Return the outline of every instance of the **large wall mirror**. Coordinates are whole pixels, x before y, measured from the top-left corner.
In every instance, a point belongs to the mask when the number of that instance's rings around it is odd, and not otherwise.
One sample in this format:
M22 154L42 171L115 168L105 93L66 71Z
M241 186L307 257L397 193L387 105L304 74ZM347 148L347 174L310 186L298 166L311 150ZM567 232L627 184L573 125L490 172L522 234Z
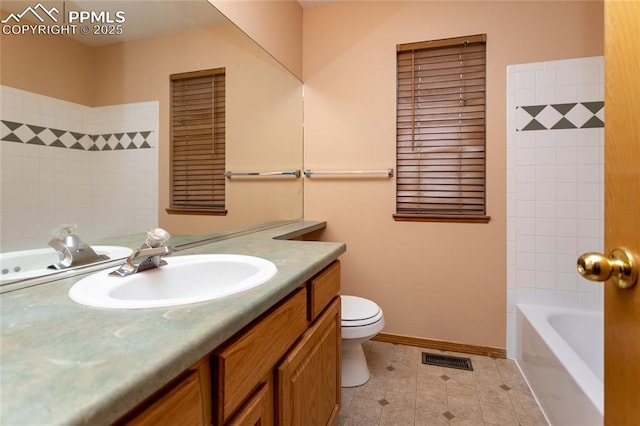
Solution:
M90 243L121 235L143 232L158 225L175 235L204 235L282 219L297 219L303 216L302 179L288 174L263 178L253 176L225 179L227 216L169 214L170 150L170 74L224 67L226 71L226 171L243 173L293 171L302 169L302 83L205 0L159 1L1 1L2 16L0 92L0 167L0 251L7 252L46 248L53 229L64 223L75 224L82 239Z

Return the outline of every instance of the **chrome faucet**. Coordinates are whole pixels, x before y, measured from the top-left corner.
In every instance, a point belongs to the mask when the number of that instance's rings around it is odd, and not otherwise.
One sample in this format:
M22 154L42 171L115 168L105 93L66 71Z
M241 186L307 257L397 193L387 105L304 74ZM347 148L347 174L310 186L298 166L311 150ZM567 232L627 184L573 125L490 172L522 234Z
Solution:
M60 262L47 266L48 269L64 269L72 267L101 261L110 259L105 255L99 255L92 249L90 245L84 242L76 233L76 225L63 224L54 229L52 233L55 237L49 241L49 245L57 251Z
M163 246L162 244L170 238L170 234L163 229L159 228L148 230L146 239L142 246L132 253L118 269L108 274L114 276L123 277L137 273L145 270L162 266L168 263L160 257L169 255L177 250L172 246Z

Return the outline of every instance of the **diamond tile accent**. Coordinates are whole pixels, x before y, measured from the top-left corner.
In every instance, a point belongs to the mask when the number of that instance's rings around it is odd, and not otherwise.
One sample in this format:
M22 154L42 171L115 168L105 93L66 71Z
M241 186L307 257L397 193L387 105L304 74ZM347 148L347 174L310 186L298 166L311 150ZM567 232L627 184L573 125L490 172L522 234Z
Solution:
M84 136L86 135L82 133L74 132L70 131L69 133L78 141Z
M546 130L548 129L541 124L541 123L534 119L535 120L531 120L522 130Z
M565 117L577 127L580 128L593 116L593 113L584 106L582 104L578 104L567 113Z
M53 142L58 138L54 132L50 129L46 128L39 135L40 139L46 144L44 145L49 145Z
M70 132L66 132L60 136L59 139L65 147L69 148L73 146L77 141Z
M576 126L564 117L563 116L553 127L552 125L551 129L569 129L576 128Z
M455 416L455 415L448 411L445 412L441 414L449 420L452 420Z
M57 129L50 129L53 133L55 136L59 138L61 136L66 133L66 131Z
M516 129L524 129L527 125L532 119L532 115L523 108L519 107L516 107L515 120L516 118Z
M508 391L512 388L505 384L504 384L499 387L506 391Z
M27 127L35 133L36 135L42 132L42 131L46 129L43 127L32 125L27 124Z
M394 371L395 369L394 367L390 365L391 366L389 366L385 368L389 371Z
M383 398L384 399L380 399L378 402L381 406L385 406L389 404L390 404L387 400Z
M600 101L598 102L586 102L582 103L582 105L594 114L596 114L601 110L604 108L604 102Z
M32 139L35 135L35 133L27 126L25 125L21 125L14 129L12 133L22 141L26 143L28 141Z
M604 101L592 101L587 102L522 106L516 106L516 131L551 130L563 129L598 128L604 127Z
M24 123L18 123L0 119L0 140L4 141L71 149L91 151L98 151L144 149L152 148L148 141L148 139L152 132L147 130L132 132L112 134L88 134L66 130L50 128Z
M17 136L13 133L10 133L5 136L2 137L2 140L6 141L22 143L22 140Z
M552 104L551 107L558 111L560 114L565 115L574 107L576 106L576 103L567 103L565 104Z
M443 375L439 377L441 378L441 379L445 381L450 380L450 377L446 375Z
M604 127L604 122L596 116L592 116L587 122L580 127L583 128L599 128Z
M6 125L12 132L22 125L21 123L17 123L4 120L2 120L2 124Z
M555 108L550 105L548 105L536 116L536 120L547 129L549 129L553 127L555 123L556 123L563 118L563 115Z
M27 141L26 142L27 144L36 145L45 145L45 144L38 136L34 136L34 137Z
M3 138L9 134L11 134L11 129L3 122L1 123L0 124L0 138Z
M87 150L89 150L94 144L91 135L83 135L83 137L79 139L79 143L82 147L82 149Z
M133 137L130 139L132 139L132 143L137 147L140 147L143 142L145 142L146 138L142 136L142 132L138 132L140 133L135 133Z
M534 106L525 106L521 107L523 109L527 112L533 117L535 118L546 106L547 105L536 105Z

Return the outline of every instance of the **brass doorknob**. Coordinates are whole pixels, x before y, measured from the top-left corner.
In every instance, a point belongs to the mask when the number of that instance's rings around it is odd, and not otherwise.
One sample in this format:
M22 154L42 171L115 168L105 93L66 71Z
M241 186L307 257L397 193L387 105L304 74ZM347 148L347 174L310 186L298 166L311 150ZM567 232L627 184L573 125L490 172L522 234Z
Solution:
M577 262L577 268L579 273L584 277L593 281L604 281L611 279L620 289L627 289L632 287L636 284L638 276L638 263L634 255L629 250L622 248L613 249L607 258L604 254L594 253L586 253L580 256Z

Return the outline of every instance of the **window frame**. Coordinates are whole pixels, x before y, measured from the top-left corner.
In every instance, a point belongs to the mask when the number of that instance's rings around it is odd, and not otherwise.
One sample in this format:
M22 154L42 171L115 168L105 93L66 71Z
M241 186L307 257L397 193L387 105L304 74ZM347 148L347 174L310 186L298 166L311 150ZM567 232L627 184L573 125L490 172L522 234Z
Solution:
M166 208L166 212L170 214L203 215L215 215L222 216L227 215L226 202L226 184L224 175L226 164L225 130L226 110L225 104L226 78L226 68L217 68L173 74L170 75L170 165L170 194L169 199L170 207ZM197 136L201 141L199 150L196 154L198 159L188 157L188 149L176 147L176 133L180 127L176 122L176 104L174 96L177 90L174 83L189 80L201 79L211 76L211 129L207 129L204 139L201 134ZM201 182L189 183L182 185L178 182L179 178L189 179L190 175L188 169L187 161L195 161L191 176L197 172L208 172L208 166L212 167L210 173L204 178L198 178ZM206 192L194 187L199 183L209 186L208 194L195 196L192 200L188 200L190 191L196 191L200 194ZM197 202L200 198L208 199L211 205L207 202ZM185 189L178 189L179 186L186 187ZM222 156L222 165L219 164ZM176 157L182 157L179 161ZM183 164L177 164L180 160Z
M397 75L396 94L396 212L392 217L397 221L424 221L470 223L488 223L491 217L487 215L486 172L487 168L486 141L486 34L477 35L397 45L396 52ZM416 70L423 71L420 67L416 68L415 57L424 51L428 55L436 55L449 49L460 47L460 61L469 57L466 52L463 59L463 47L482 45L482 72L468 75L461 85L450 84L450 88L459 89L458 130L439 130L445 127L456 127L449 123L444 124L441 118L438 123L420 127L420 118L425 122L435 122L436 118L427 119L427 112L416 113L416 105L426 107L415 98L435 100L436 91L444 88L447 83L422 83L422 75L416 75ZM407 152L406 145L407 139L411 144L411 152L417 152L421 163L424 153L413 145L419 142L418 147L427 147L427 150L453 153L452 149L458 146L458 184L449 185L452 179L443 172L450 172L451 156L446 160L429 159L426 163L444 171L428 172L431 176L424 178L426 165L408 164L415 160L407 160L412 156L400 155ZM473 135L463 133L461 121L468 118L467 112L463 112L467 84L482 78L482 88L475 93L476 102L482 102L481 119L477 118L479 111L474 113ZM417 127L445 134L440 140L441 144L429 145L429 135L423 141L415 132ZM481 173L475 170L471 185L463 183L463 173L467 173L464 168L475 169L481 166ZM440 201L456 193L458 201L445 204L457 204L458 208L449 206L447 210ZM406 67L400 65L408 55L412 58L409 67L412 73L406 76ZM435 69L442 65L431 63L428 70L432 78ZM407 126L406 117L410 120L410 135L406 135ZM435 176L447 183L436 184L433 180ZM464 67L459 65L461 80ZM420 88L420 85L429 86L429 90ZM409 167L411 167L415 176L410 176ZM407 92L407 85L410 98L403 97ZM448 137L457 134L458 139ZM408 104L411 111L405 111ZM482 133L481 144L478 135ZM424 96L429 91L434 94ZM428 187L430 195L425 195ZM482 91L482 98L477 97ZM480 158L483 163L477 164ZM439 142L435 139L430 142Z

